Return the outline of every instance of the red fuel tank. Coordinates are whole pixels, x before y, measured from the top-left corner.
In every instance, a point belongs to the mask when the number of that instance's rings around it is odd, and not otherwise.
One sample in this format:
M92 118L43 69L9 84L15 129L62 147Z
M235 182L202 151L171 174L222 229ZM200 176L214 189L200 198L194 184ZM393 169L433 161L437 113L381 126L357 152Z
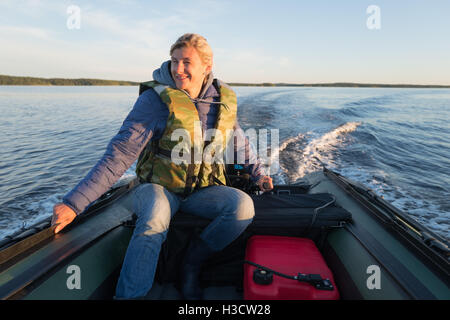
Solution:
M256 235L250 238L247 243L246 254L246 262L244 266L244 299L249 300L334 300L339 299L339 293L336 287L331 271L327 266L320 252L312 240L304 238ZM284 276L300 278L309 282L295 280ZM259 264L261 267L254 266Z

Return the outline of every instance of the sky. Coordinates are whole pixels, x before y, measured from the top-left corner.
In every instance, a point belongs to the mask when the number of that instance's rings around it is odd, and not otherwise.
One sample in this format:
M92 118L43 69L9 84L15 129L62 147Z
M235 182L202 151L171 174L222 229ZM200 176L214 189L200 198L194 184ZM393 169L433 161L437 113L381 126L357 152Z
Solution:
M214 75L226 82L247 82L322 83L341 82L450 85L450 1L446 0L387 0L304 1L298 0L259 1L253 0L192 0L188 1L168 0L110 0L106 1L78 0L0 0L0 74L37 77L86 78L138 81L151 80L153 70L169 59L169 48L183 33L199 33L207 39L214 52Z

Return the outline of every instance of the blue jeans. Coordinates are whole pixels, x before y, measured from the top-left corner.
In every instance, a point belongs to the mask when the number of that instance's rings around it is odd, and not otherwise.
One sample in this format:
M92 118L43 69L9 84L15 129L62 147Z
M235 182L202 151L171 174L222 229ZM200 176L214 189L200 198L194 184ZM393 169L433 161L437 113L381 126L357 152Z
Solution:
M145 183L140 185L133 191L134 211L137 215L136 226L128 247L116 289L116 298L137 298L145 296L152 286L156 269L161 246L166 238L170 221L176 212L180 210L180 214L187 213L213 220L200 234L200 238L212 249L216 251L221 250L238 237L252 221L254 214L253 200L245 193L235 188L223 186L212 186L200 189L184 199L158 184Z

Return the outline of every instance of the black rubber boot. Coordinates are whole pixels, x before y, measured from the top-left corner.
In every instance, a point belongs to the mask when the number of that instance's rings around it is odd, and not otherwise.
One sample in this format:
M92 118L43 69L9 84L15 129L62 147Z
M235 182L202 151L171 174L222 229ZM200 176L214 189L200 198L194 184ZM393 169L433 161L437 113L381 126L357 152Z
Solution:
M208 247L205 242L198 238L191 242L187 250L182 264L181 275L181 284L182 292L184 299L189 300L198 300L202 299L203 292L200 286L200 274L203 263L212 255L215 251Z

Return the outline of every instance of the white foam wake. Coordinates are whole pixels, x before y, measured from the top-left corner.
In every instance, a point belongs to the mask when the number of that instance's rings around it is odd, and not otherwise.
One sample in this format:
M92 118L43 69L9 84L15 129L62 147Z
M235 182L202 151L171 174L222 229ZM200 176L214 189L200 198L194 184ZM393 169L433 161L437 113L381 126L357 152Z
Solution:
M267 174L275 178L276 183L283 184L287 183L284 178L283 174L286 170L281 167L280 162L280 156L281 152L285 150L290 144L294 144L304 139L304 134L300 134L294 137L289 138L282 142L279 146L272 150L270 150L270 157L268 163L264 164Z
M303 149L298 151L299 152L297 165L297 169L294 171L290 167L289 172L283 168L285 172L289 177L292 182L303 177L309 173L320 170L322 169L321 162L331 168L335 167L335 157L337 153L336 151L343 145L347 138L349 133L354 131L362 122L348 122L321 136L313 139ZM301 134L296 137L288 139L281 144L280 151L284 150L289 144L297 142L306 137Z
M295 143L304 139L305 137L305 135L301 133L296 136L292 138L289 138L284 141L283 142L280 146L279 148L279 152L281 152L286 149L286 147L290 144Z

